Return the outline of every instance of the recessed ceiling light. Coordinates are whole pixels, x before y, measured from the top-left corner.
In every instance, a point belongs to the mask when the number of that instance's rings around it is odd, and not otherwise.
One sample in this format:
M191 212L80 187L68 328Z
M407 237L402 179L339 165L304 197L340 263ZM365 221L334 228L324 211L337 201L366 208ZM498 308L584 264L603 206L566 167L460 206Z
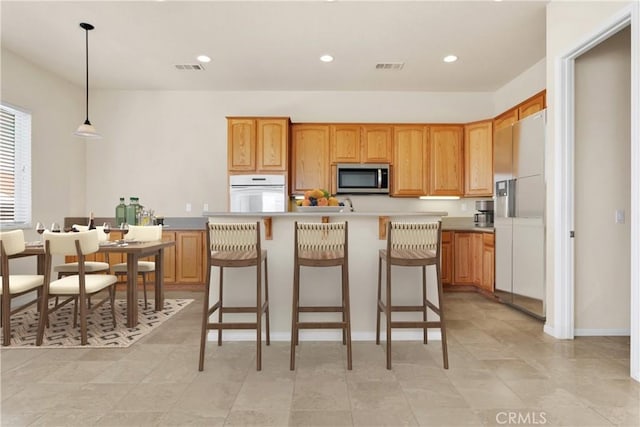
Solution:
M447 63L451 63L457 61L458 59L458 57L454 55L448 55L443 58L443 61Z
M334 59L334 57L328 54L327 54L320 56L320 60L323 62L332 62Z
M211 58L205 55L200 55L196 58L199 62L206 63L207 63L211 61Z

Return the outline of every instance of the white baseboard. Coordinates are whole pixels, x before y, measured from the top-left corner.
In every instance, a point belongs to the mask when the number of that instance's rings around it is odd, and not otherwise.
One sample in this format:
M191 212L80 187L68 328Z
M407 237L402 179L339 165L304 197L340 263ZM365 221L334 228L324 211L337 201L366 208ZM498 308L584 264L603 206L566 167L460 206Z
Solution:
M553 327L547 323L546 322L543 328L544 333L551 336L555 338L559 338L555 335L555 331Z
M630 329L574 329L574 336L630 336Z
M300 341L342 341L342 334L338 331L300 331ZM253 331L244 331L225 331L223 334L224 341L256 341L256 333ZM421 331L411 331L401 330L392 332L392 337L394 341L421 341L423 336ZM375 332L352 332L352 341L375 341ZM291 341L291 336L290 332L272 332L270 338L273 342ZM439 329L432 331L428 331L428 340L441 341L441 334ZM217 331L209 331L207 341L217 341ZM381 340L386 340L386 335L383 331L381 334ZM265 336L263 333L263 340Z

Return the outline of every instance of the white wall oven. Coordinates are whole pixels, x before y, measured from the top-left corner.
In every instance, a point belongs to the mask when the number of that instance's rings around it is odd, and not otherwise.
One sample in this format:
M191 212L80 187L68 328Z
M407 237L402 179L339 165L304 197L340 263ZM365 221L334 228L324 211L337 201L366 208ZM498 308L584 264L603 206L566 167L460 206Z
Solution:
M265 212L283 212L287 211L285 175L231 175L229 178L230 212L258 213Z

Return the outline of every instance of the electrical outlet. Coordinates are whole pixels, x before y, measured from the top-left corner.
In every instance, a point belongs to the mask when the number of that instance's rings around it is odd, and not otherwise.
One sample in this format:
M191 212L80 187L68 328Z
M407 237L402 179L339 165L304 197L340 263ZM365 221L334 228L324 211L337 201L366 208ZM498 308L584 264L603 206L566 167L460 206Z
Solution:
M625 211L622 209L617 209L615 212L615 223L618 224L624 224L625 222Z
M466 212L467 210L467 204L466 202L462 202L460 206L460 208L462 212Z
M192 207L191 203L187 202L185 208L186 212L191 212L192 208Z
M208 203L204 203L203 206L203 211L209 211L209 207Z

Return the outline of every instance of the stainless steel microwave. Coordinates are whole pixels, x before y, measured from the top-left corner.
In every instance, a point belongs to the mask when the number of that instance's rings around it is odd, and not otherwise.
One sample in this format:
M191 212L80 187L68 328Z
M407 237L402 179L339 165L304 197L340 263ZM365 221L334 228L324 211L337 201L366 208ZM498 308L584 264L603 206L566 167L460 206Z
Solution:
M337 164L336 169L336 174L337 194L389 194L389 164Z

